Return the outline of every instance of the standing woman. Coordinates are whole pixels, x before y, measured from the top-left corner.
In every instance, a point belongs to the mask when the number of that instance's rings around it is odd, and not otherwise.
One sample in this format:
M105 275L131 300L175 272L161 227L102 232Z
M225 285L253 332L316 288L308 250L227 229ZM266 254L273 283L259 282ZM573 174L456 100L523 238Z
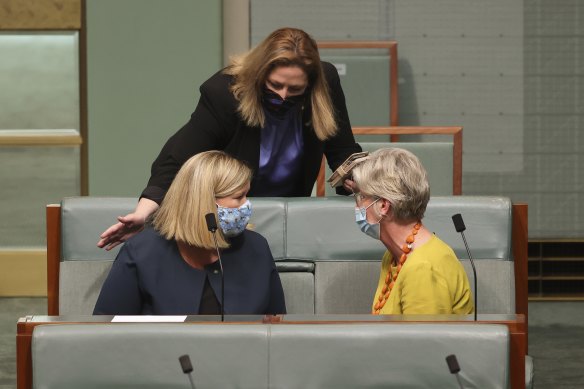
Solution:
M205 215L212 213L218 217L220 229L216 232L224 271L225 291L225 314L284 314L286 310L282 285L267 241L260 234L247 230L246 226L251 214L251 204L247 198L252 172L245 164L221 151L209 151L198 154L187 161L179 171L168 192L165 200L153 218L153 228L147 228L127 241L121 249L103 286L94 309L94 315L166 315L221 314L221 277L217 254L212 234L207 227Z
M430 196L430 189L426 172L418 158L408 151L396 147L376 150L369 158L353 170L353 177L356 186L360 192L355 194L356 206L356 221L362 231L373 238L378 239L386 246L387 250L382 259L380 276L372 306L372 314L469 314L474 312L473 301L467 276L462 265L451 248L423 225L423 218Z
M342 89L337 71L332 64L321 61L315 41L304 31L293 28L283 28L275 31L256 47L244 55L233 59L231 65L215 74L200 86L200 100L188 123L169 139L152 165L150 179L134 212L122 217L101 235L98 246L110 250L143 228L144 222L160 205L172 180L184 162L193 155L208 150L222 150L240 160L246 161L255 173L251 181L250 196L310 196L324 154L333 172L352 153L362 151L353 136ZM345 194L352 188L348 180L338 193Z

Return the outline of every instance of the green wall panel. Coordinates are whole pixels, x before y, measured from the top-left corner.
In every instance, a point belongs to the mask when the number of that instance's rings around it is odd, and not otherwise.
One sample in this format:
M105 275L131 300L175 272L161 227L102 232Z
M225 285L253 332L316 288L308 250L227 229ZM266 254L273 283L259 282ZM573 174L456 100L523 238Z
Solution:
M0 130L28 130L79 129L79 71L78 50L79 44L77 32L61 31L12 31L0 33L0 104Z
M150 166L166 139L185 123L194 109L199 96L198 88L201 83L219 69L222 63L222 41L221 2L185 0L87 0L86 18L87 34L88 141L88 178L90 195L121 196L139 196L149 177Z

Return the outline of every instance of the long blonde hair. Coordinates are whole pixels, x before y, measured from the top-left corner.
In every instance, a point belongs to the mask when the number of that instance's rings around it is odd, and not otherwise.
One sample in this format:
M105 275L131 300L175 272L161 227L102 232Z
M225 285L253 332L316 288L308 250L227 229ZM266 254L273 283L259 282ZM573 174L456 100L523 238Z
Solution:
M238 110L248 126L256 126L263 127L265 123L265 117L261 103L262 93L269 75L277 66L296 66L303 70L307 76L312 116L311 120L316 136L321 140L325 140L335 135L337 131L334 109L316 43L306 32L295 28L282 28L273 32L257 46L245 54L232 58L230 66L225 69L225 73L234 76L235 80L231 87L232 92L239 103Z
M208 151L197 154L185 162L174 179L159 209L153 219L153 226L163 236L167 239L173 239L194 246L207 249L215 249L214 242L212 235L208 230L205 218L206 213L214 213L217 219L216 198L227 197L239 191L250 182L252 175L252 170L242 162L221 151ZM219 228L217 232L217 240L220 248L228 248L229 244Z

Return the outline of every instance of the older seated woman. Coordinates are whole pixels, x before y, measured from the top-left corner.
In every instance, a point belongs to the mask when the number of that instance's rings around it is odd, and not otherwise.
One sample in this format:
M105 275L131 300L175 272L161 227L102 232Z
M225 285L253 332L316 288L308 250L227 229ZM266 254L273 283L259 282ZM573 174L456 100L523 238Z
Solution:
M382 259L381 272L372 307L373 314L471 314L474 310L468 279L463 267L450 247L425 227L422 220L430 197L430 190L426 171L416 156L406 150L395 148L388 148L374 151L368 159L356 167L353 172L353 178L359 191L355 195L356 205L356 220L362 231L376 239L380 239L387 249Z
M205 215L212 213L218 217L220 228L217 232L217 242L220 249L225 283L224 311L228 314L277 314L286 313L283 290L267 240L258 233L245 229L251 214L251 204L247 198L252 172L246 165L221 151L210 151L198 154L188 160L177 174L160 208L153 218L152 226L127 241L120 251L103 286L94 310L94 314L115 314L126 315L145 314L154 315L219 314L221 310L221 278L217 252L212 234L207 227Z

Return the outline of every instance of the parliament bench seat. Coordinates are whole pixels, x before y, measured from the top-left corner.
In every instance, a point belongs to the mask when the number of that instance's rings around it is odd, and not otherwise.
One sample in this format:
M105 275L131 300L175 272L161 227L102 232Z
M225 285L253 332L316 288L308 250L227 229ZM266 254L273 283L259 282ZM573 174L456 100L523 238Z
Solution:
M444 357L455 353L461 368L460 378L465 387L488 388L507 388L509 384L509 329L504 325L491 324L387 323L342 324L174 323L90 324L38 325L32 335L32 365L33 387L47 389L106 388L188 388L188 379L181 370L177 357L189 354L194 369L192 376L196 388L354 388L457 387L456 378L449 371Z
M382 244L361 233L354 221L354 200L349 197L334 196L321 198L252 198L253 213L250 227L265 236L268 241L281 277L289 314L369 314L380 267L380 260L385 250ZM453 248L467 272L474 294L473 277L467 253L461 236L455 230L450 217L461 212L467 228L465 234L474 258L478 277L478 314L523 314L527 319L527 206L514 204L507 198L499 197L449 196L432 196L423 223ZM63 199L61 204L47 206L48 315L90 315L104 280L119 249L106 251L96 247L97 236L118 217L133 210L137 199L105 197L73 197ZM527 388L532 386L532 360L526 355L525 371Z
M373 296L378 280L381 258L385 250L383 245L360 232L354 221L354 200L349 197L334 196L326 198L254 198L251 228L265 236L269 243L282 281L289 313L312 314L363 314L370 313ZM454 249L463 264L473 288L473 276L467 253L461 237L455 230L450 216L461 212L466 224L466 237L475 260L478 288L478 312L500 314L527 313L526 274L526 236L514 235L513 205L508 198L496 197L445 196L431 198L423 223ZM98 236L119 215L126 214L136 206L136 200L129 198L73 197L63 199L61 206L48 206L48 218L53 225L48 225L49 314L91 314L103 282L119 249L107 251L95 247Z

